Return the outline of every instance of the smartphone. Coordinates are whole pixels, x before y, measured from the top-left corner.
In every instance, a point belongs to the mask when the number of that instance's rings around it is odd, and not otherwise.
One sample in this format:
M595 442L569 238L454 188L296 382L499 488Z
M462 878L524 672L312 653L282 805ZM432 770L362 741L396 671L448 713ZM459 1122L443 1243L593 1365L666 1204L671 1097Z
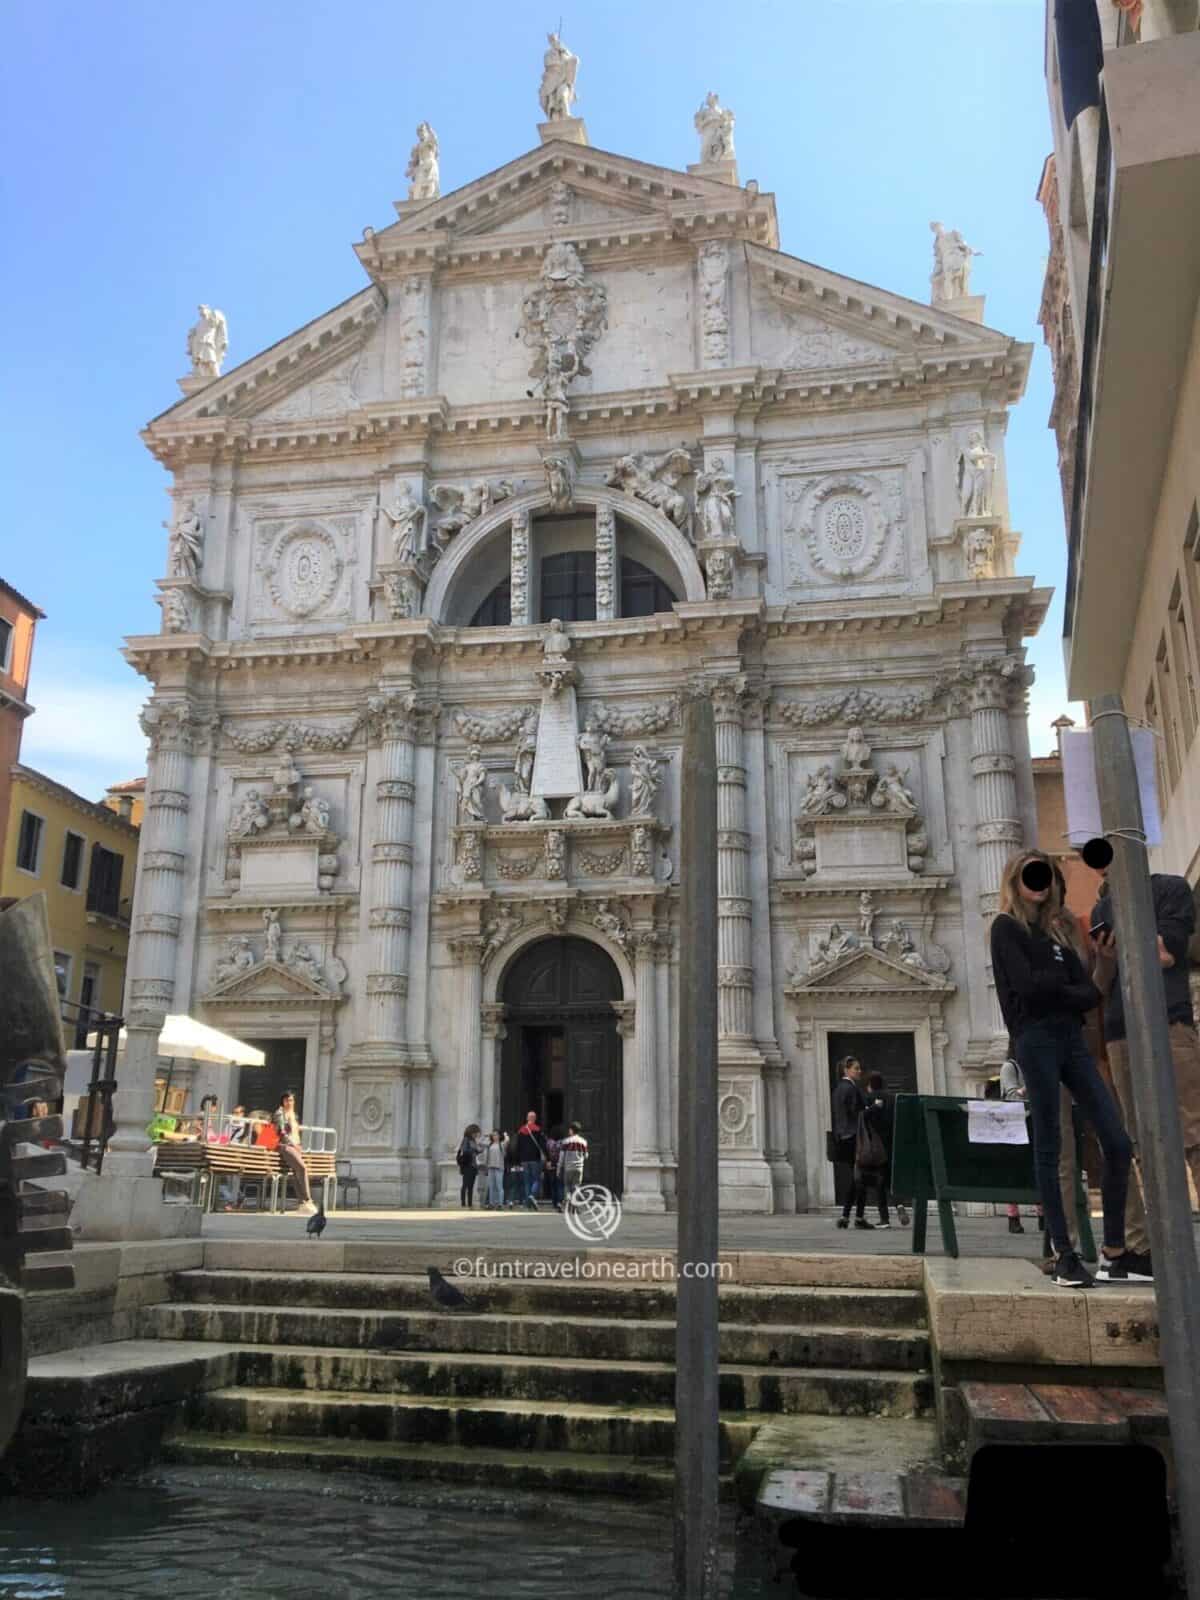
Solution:
M1102 920L1092 925L1089 929L1089 935L1095 941L1112 934L1113 930L1112 924Z

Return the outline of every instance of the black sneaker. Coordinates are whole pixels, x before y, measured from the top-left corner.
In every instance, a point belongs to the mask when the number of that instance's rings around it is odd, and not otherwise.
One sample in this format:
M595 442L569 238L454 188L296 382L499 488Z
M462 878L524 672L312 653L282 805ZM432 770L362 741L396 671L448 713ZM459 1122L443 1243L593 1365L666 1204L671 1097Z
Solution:
M1150 1254L1125 1250L1119 1257L1111 1258L1102 1256L1095 1278L1104 1282L1152 1282L1154 1278Z
M849 1226L849 1219L846 1217L839 1217L836 1222L836 1227L839 1229L847 1229Z
M1077 1253L1071 1249L1057 1256L1054 1263L1051 1279L1056 1285L1080 1289L1087 1289L1094 1286L1093 1278L1083 1265Z
M854 1224L855 1228L861 1230L874 1230L875 1226L864 1218L856 1218Z

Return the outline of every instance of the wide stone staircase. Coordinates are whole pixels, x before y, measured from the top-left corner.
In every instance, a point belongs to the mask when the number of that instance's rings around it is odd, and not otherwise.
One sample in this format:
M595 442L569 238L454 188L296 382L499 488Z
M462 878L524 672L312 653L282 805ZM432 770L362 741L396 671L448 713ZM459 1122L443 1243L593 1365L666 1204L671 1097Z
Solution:
M400 1271L209 1268L176 1273L170 1302L146 1308L144 1332L158 1340L191 1342L223 1351L218 1386L193 1394L184 1423L168 1434L164 1453L174 1462L344 1469L412 1479L638 1495L669 1494L673 1485L675 1296L673 1286L505 1277L458 1281L473 1302L470 1312L447 1312L435 1303L413 1257ZM830 1287L814 1267L814 1284L725 1284L720 1289L721 1463L726 1480L762 1425L783 1416L910 1419L926 1415L934 1404L923 1296L915 1287Z

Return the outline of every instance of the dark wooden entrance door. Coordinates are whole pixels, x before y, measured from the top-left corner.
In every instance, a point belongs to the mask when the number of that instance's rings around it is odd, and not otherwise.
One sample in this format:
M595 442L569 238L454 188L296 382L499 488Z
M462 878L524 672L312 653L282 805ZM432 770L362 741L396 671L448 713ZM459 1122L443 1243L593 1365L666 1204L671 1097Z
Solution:
M544 940L521 954L503 983L506 1032L501 1081L501 1123L510 1133L533 1108L545 1128L580 1121L590 1146L585 1178L620 1194L623 1180L623 1111L621 1047L612 1002L623 997L620 976L606 952L584 940L565 938Z
M828 1037L830 1086L831 1092L837 1081L836 1062L847 1054L855 1056L862 1062L864 1080L876 1071L884 1077L885 1091L893 1095L900 1093L917 1094L918 1090L914 1034L908 1031L887 1032L830 1033Z
M247 1111L262 1110L272 1113L278 1107L282 1095L289 1090L293 1093L298 1117L304 1122L303 1106L306 1051L306 1040L287 1037L283 1039L255 1039L246 1041L265 1053L266 1061L264 1067L242 1067L238 1075L237 1103L241 1103Z

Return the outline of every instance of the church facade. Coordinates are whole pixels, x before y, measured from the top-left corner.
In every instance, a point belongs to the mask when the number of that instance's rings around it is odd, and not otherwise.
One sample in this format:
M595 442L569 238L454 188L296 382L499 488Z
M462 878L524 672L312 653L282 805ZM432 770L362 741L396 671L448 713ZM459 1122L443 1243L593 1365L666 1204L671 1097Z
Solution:
M1005 417L1025 384L1030 348L986 327L969 286L970 250L937 225L932 304L919 304L783 254L772 196L738 180L730 115L712 95L696 114L701 159L680 172L595 150L571 110L576 58L551 39L537 148L452 194L439 194L436 134L422 123L397 220L354 246L368 284L334 310L223 375L224 318L202 307L183 399L147 426L145 443L174 477L162 633L128 640L127 657L154 685L143 720L152 746L126 1009L134 1058L166 1012L186 1012L258 1044L292 1076L306 1122L335 1125L369 1204L458 1204L454 1149L465 1125L511 1128L532 1105L546 1124L579 1119L593 1144L590 1174L639 1211L673 1207L677 1077L682 699L711 695L718 734L721 1205L746 1212L794 1211L832 1198L825 1148L833 1060L852 1049L897 1088L963 1093L1004 1053L983 940L1004 860L1034 825L1022 641L1039 627L1049 595L1015 573L1004 464Z

